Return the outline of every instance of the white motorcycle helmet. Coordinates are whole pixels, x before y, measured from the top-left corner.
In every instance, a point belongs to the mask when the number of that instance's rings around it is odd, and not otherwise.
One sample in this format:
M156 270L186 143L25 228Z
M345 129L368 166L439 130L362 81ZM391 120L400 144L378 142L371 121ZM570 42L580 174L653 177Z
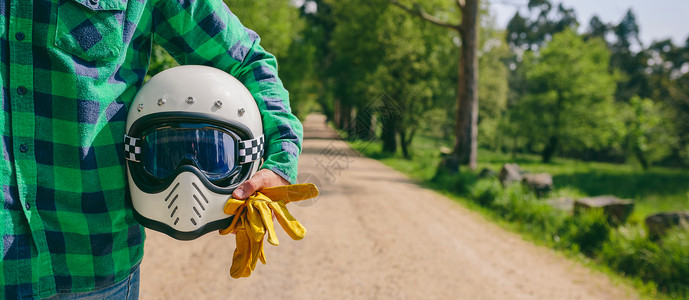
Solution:
M232 218L223 212L224 205L235 188L254 174L261 164L264 140L261 116L254 98L242 83L230 75L220 70L204 66L180 66L163 71L152 78L140 89L133 101L128 114L125 138L125 156L127 160L128 178L135 219L144 226L164 233L179 240L192 240L208 232L224 228L230 225Z

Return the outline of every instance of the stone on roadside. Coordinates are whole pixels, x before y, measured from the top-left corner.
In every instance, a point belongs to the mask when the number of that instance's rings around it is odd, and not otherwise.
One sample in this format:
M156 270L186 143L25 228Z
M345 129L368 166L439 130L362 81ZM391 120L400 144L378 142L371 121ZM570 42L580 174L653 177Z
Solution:
M449 148L444 146L439 149L440 153L441 161L440 161L433 179L436 180L441 177L445 175L454 175L459 173L460 166L460 162L458 158L454 155L452 155L452 150Z
M649 238L655 240L665 235L667 231L675 227L689 229L689 212L662 212L647 217L645 220L645 223L648 229Z
M604 196L599 196L587 198L582 198L575 201L574 206L574 213L578 213L586 210L598 208L602 209L611 223L618 224L623 224L633 211L634 205L632 201L620 199L614 196L606 195Z
M497 174L492 170L488 168L483 168L479 174L479 178L492 178L497 176Z
M553 179L551 174L545 173L540 173L538 174L524 174L523 176L522 183L530 189L535 192L538 197L544 196L552 190L553 186Z
M500 172L499 177L501 183L504 188L515 182L521 182L523 178L523 175L527 173L516 164L504 164Z

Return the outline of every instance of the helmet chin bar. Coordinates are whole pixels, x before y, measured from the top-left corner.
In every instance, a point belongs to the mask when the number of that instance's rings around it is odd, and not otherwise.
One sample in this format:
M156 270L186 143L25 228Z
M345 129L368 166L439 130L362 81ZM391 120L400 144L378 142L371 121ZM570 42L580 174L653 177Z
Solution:
M133 201L135 217L142 225L164 233L174 238L182 240L189 240L194 239L208 232L225 228L231 223L232 217L223 212L224 205L231 194L220 194L209 190L199 178L193 172L181 172L173 181L167 189L158 193L146 193L138 189L131 191L133 199L147 199L143 201ZM137 184L129 176L129 185Z

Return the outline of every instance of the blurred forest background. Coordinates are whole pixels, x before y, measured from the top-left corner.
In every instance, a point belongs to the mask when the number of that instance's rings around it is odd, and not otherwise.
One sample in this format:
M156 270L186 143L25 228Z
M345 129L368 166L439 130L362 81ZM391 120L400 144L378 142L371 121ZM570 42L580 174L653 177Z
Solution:
M506 29L496 28L495 18L489 14L490 1L481 1L479 13L479 94L478 143L480 148L507 153L535 153L548 163L554 156L619 163L630 162L646 168L655 165L689 167L689 37L683 45L676 45L669 39L643 44L639 38L639 25L631 9L619 23L604 23L596 15L589 20L579 20L575 10L549 0L530 0L527 11L513 15ZM293 112L302 118L312 111L322 111L337 127L353 129L358 138L368 139L375 133L384 139L384 149L389 152L402 151L405 157L412 158L414 154L408 147L419 134L452 145L454 137L459 50L461 42L458 32L429 23L392 5L387 0L363 1L306 0L302 1L224 0L246 26L259 33L264 47L278 57L280 75L291 94ZM442 21L461 20L461 14L454 0L431 0L420 2L419 8ZM383 97L382 105L394 105L402 113L383 116L392 119L372 125L376 118L366 108ZM171 66L175 62L157 47L150 74ZM357 111L365 113L357 119Z

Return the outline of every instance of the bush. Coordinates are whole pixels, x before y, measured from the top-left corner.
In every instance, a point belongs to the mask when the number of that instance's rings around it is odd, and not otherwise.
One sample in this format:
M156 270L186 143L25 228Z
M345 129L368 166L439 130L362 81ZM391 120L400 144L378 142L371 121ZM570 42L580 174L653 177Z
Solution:
M491 201L489 207L500 216L508 221L516 223L523 230L542 237L549 241L556 231L561 221L561 215L545 202L539 201L533 193L519 184L514 184L503 190L497 180L495 184L486 183L481 187L476 186L474 196L487 198L491 195L496 195L495 199ZM478 198L473 198L477 201L487 202L490 200Z
M604 242L608 240L611 228L608 222L607 217L601 209L594 209L589 211L583 212L567 217L561 225L558 231L559 241L560 245L573 250L579 251L591 257L597 249L600 249Z
M656 254L651 257L652 271L646 273L643 279L648 280L652 280L657 283L659 290L672 296L685 298L689 298L689 231L683 230L673 230L666 235L660 242Z
M477 175L470 172L462 172L455 174L448 173L444 172L440 172L432 178L430 182L435 189L449 191L461 195L466 195L467 193L471 193L472 187L477 181Z
M501 196L502 192L502 188L500 182L496 179L492 178L490 179L486 179L478 180L475 185L471 186L470 193L471 198L479 204L483 206L490 206L495 200Z
M599 259L613 268L629 276L639 278L648 282L654 282L657 289L675 298L689 298L689 232L680 230L671 231L657 243L649 240L642 225L626 225L611 234L609 242L605 243L598 254Z
M604 262L616 270L628 275L643 277L653 269L653 257L658 251L658 245L649 240L642 225L626 225L611 233L609 241L603 245L597 256Z

